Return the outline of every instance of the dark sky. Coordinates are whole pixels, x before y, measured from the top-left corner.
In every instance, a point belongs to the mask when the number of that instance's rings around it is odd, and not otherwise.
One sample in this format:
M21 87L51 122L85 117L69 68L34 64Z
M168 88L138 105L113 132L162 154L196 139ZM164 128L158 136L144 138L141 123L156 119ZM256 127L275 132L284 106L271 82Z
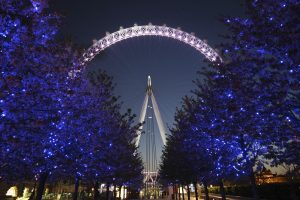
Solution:
M184 0L118 0L55 0L55 7L65 15L65 19L63 32L73 37L77 43L87 48L92 44L92 39L100 39L105 36L106 31L111 33L117 31L121 25L125 28L129 27L136 23L140 25L151 23L157 25L167 24L167 26L175 28L178 27L187 32L193 32L201 39L205 39L211 47L215 47L223 41L221 35L226 33L226 29L219 19L221 15L242 16L243 12L242 0L197 0L192 1ZM114 81L117 85L115 93L121 96L121 99L124 103L123 108L132 108L135 113L139 115L146 88L147 76L151 74L155 94L163 119L168 126L172 125L175 108L180 105L181 98L185 95L189 93L193 86L192 80L196 78L196 71L201 70L201 66L205 66L204 60L204 56L189 46L172 39L150 36L125 40L112 46L96 57L88 66L91 69L99 67L106 70L114 77ZM162 144L159 139L158 143Z

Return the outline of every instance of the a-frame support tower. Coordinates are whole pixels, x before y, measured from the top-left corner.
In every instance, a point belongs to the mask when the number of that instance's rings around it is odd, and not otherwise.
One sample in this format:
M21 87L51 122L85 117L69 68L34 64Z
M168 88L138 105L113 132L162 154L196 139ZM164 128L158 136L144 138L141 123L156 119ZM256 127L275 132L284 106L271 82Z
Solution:
M146 120L145 119L148 103L149 105L149 101L153 102L152 103L153 108L155 117L157 122L161 138L164 145L166 144L166 129L164 124L162 120L160 112L155 98L154 95L152 87L151 78L149 75L148 78L146 93L143 103L142 108L140 114L139 122L142 123ZM140 129L138 132L138 136L136 142L136 146L139 146L141 134L142 131ZM142 126L141 129L143 128Z

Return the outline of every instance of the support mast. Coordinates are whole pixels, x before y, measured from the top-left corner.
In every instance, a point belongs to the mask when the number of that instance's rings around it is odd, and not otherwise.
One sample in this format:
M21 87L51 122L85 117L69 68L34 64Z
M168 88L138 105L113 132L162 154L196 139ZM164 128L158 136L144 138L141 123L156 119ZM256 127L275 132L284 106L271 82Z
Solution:
M162 120L162 118L159 110L158 105L155 98L152 87L151 78L152 77L148 76L147 87L145 96L140 114L139 122L142 123L145 121L146 114L147 108L148 102L149 104L149 98L152 103L154 111L154 113L161 137L164 145L166 144L166 129ZM136 142L136 146L139 146L141 134L141 131L143 127L141 127L141 129L137 131L138 136Z

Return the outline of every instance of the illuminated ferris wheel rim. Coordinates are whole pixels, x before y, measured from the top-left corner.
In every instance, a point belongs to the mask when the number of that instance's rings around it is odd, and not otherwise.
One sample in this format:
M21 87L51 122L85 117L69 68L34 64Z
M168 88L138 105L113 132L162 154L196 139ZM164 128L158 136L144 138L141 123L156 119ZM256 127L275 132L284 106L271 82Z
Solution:
M218 54L218 53L205 42L192 34L183 31L177 28L177 29L169 27L149 24L150 25L140 25L142 26L135 25L131 27L123 29L122 27L117 31L113 33L107 35L101 39L97 41L89 48L84 52L82 60L80 61L80 65L83 66L94 58L98 54L110 46L116 43L130 38L144 36L158 36L172 38L187 44L191 46L205 56L209 61L214 62L218 62L216 61L222 62L222 58Z

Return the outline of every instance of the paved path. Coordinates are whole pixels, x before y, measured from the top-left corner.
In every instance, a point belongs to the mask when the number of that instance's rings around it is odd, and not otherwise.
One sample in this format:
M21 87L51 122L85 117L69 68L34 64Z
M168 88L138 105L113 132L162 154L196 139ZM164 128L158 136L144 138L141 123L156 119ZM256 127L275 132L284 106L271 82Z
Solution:
M255 200L252 198L246 197L236 196L226 195L226 200ZM209 194L210 200L220 200L221 198L222 197L218 194L210 194L212 193ZM201 194L201 196L200 200L203 200L205 196L203 195L205 194ZM263 200L265 199L260 199Z
M236 196L226 195L226 200L256 200L253 198L246 197ZM210 200L221 200L221 196L219 194L215 194L209 193ZM205 200L205 195L202 193L200 196L201 197L197 200ZM192 200L196 200L196 198L194 197L189 198ZM158 200L171 200L169 199L155 199ZM185 200L187 200L187 197L185 197ZM150 200L155 200L153 199L147 199ZM267 200L265 199L260 199L263 200Z

